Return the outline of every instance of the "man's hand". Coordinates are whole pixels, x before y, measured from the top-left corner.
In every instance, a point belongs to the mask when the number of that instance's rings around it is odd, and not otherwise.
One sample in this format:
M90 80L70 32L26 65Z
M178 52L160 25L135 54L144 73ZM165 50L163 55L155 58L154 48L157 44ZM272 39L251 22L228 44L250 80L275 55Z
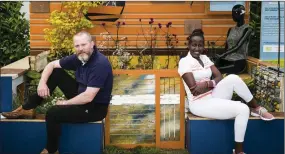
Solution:
M37 90L38 95L43 98L46 98L50 96L50 93L49 89L45 83L39 83Z
M56 103L56 105L67 105L67 101L65 100L58 100Z

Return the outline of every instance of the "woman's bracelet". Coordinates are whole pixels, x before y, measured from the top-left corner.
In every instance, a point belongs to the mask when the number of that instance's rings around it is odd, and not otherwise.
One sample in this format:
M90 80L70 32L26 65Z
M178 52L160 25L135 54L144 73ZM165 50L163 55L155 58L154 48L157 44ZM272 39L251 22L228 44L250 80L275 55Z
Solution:
M197 87L196 83L194 86L189 88L191 90Z

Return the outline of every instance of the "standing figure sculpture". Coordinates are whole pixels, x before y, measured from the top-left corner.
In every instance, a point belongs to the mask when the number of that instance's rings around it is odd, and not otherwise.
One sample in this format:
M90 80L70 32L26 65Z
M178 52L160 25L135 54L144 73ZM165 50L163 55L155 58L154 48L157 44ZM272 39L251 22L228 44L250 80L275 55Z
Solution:
M235 22L236 22L236 26L232 27L228 30L226 43L225 48L226 51L222 54L214 56L216 57L215 63L219 70L222 74L226 73L227 74L238 74L242 73L247 70L246 69L246 61L248 53L248 47L250 39L250 37L253 33L253 31L249 26L248 24L245 24L244 15L245 17L245 8L243 5L237 4L232 9L232 17Z

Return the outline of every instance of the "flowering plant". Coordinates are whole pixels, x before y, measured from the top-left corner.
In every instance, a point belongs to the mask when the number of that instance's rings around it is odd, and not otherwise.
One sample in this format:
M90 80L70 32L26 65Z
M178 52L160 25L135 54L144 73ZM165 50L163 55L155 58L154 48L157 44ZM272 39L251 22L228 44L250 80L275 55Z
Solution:
M126 49L128 49L128 41L129 41L127 37L119 37L119 31L122 25L123 26L127 24L124 22L118 22L115 24L116 28L116 35L112 35L108 30L108 25L105 23L101 23L101 26L107 31L99 35L104 39L98 42L98 46L99 50L103 50L107 51L107 55L111 51L113 51L112 56L108 57L114 69L118 68L121 69L132 69L136 68L143 69L154 69L155 67L158 69L168 69L170 64L170 56L175 49L177 45L178 41L176 34L172 34L170 29L172 28L172 22L167 22L163 28L162 23L154 24L154 19L150 18L148 22L150 26L146 28L142 24L142 19L139 19L140 25L140 29L137 35L136 46L135 44L136 51L138 55L138 64L132 66L131 63L135 55ZM168 55L164 65L160 64L157 56L155 56L156 50L159 46L159 41L165 42L165 46L167 47L167 51ZM146 51L151 51L147 56ZM109 49L114 48L114 51ZM175 59L178 60L178 57ZM175 63L179 63L175 61ZM116 56L116 58L113 57Z
M139 20L141 24L141 34L137 34L139 35L143 35L144 40L145 40L143 45L139 46L138 44L136 48L142 48L142 50L139 50L139 63L141 66L142 64L144 69L153 69L155 63L158 63L157 57L155 57L155 51L157 47L158 49L158 41L162 40L163 41L164 41L167 48L168 54L168 56L166 60L166 64L163 66L158 66L158 67L163 69L167 69L169 68L170 58L171 53L177 45L178 42L177 35L170 32L170 30L172 26L172 22L167 22L169 23L165 24L166 29L164 31L162 24L160 23L157 24L157 28L154 24L154 19L150 18L149 22L148 22L150 26L148 29L143 28L142 23L140 18ZM151 52L151 55L147 57L145 56L144 55L144 50L145 52L148 48Z
M128 38L126 37L119 37L119 31L120 27L126 24L125 22L117 22L116 25L116 37L114 38L110 33L107 28L106 23L102 23L101 26L107 31L99 35L103 38L103 41L100 41L98 46L100 51L105 50L107 50L108 53L111 47L116 49L115 50L112 55L119 57L116 59L112 59L109 57L108 57L112 65L113 69L119 68L120 69L127 69L130 65L130 61L133 59L132 54L126 51ZM113 41L113 44L109 42Z

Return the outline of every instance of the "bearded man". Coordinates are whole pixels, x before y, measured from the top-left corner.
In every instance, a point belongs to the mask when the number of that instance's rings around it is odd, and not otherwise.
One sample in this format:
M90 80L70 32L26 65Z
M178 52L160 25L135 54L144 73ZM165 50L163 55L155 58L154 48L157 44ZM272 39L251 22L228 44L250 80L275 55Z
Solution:
M63 100L57 101L55 106L52 107L47 111L45 119L46 120L47 140L46 148L40 154L57 153L58 151L58 147L60 132L60 125L63 123L82 123L93 122L102 120L106 117L110 101L113 84L113 74L111 65L106 57L98 51L93 41L91 35L87 32L83 31L74 35L73 40L75 51L76 49L76 54L71 55L58 60L53 61L48 64L43 71L41 77L37 90L37 94L31 95L27 102L12 112L3 113L2 115L8 119L17 118L17 119L32 116L27 114L28 111L33 109L40 105L42 101L52 93L56 87L59 87L64 94L67 100ZM75 70L75 79L63 70Z

